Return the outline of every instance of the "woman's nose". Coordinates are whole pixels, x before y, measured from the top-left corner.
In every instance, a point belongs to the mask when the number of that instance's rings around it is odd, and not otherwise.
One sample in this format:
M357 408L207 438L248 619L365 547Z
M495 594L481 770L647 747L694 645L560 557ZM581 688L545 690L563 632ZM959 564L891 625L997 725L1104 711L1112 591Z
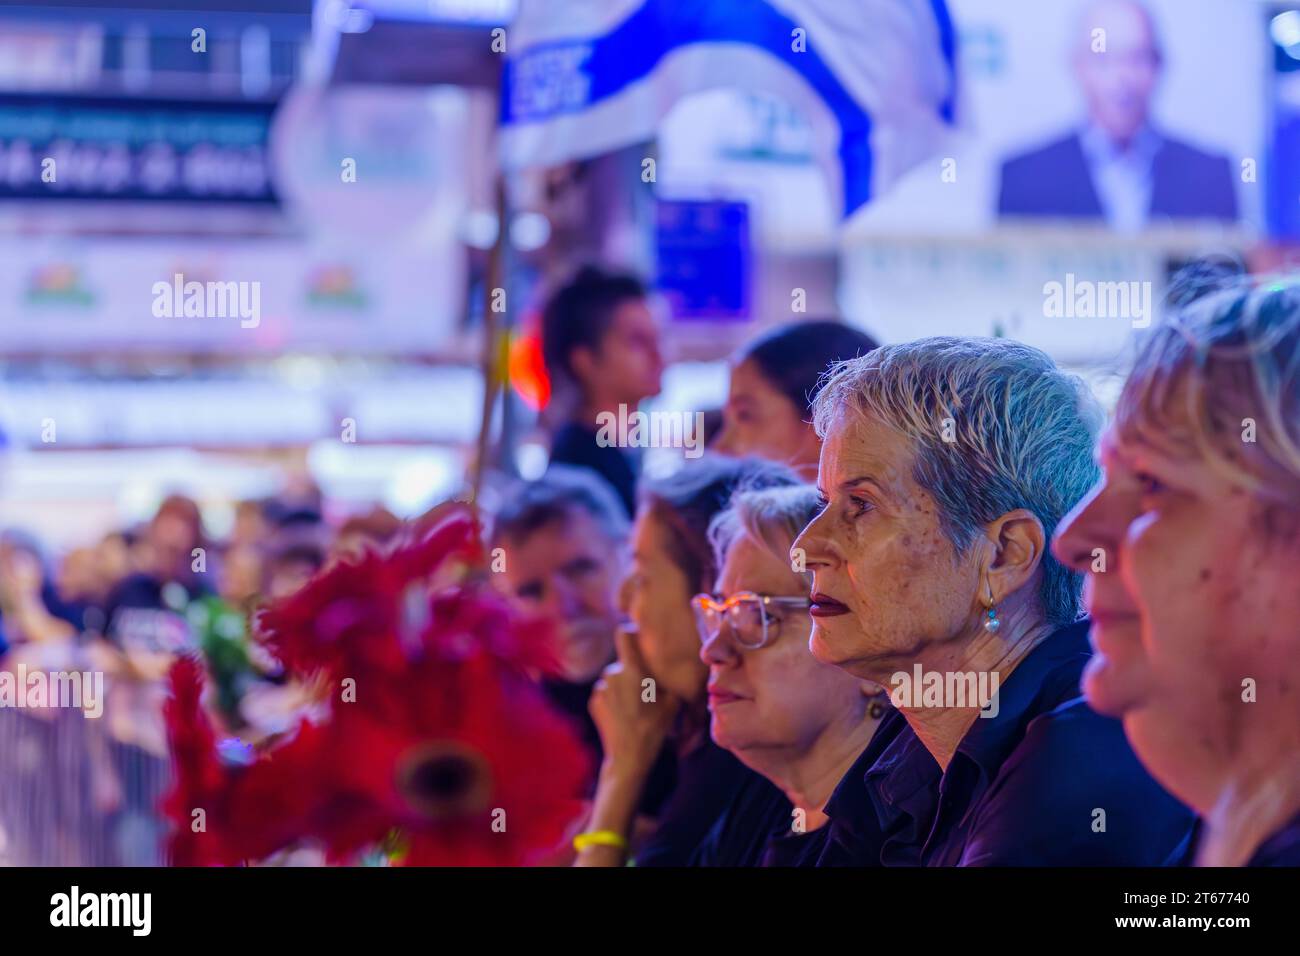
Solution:
M831 562L831 553L822 530L822 523L825 517L825 511L813 519L794 540L790 552L792 568L797 571L812 570L818 567L828 566Z
M1053 537L1052 552L1059 561L1076 571L1087 572L1092 571L1099 552L1104 556L1112 543L1112 536L1106 532L1104 519L1106 511L1105 487L1104 481L1093 488L1062 520Z
M707 665L723 665L735 662L739 658L731 640L721 632L728 626L724 624L718 631L708 635L701 635L701 642L700 659Z

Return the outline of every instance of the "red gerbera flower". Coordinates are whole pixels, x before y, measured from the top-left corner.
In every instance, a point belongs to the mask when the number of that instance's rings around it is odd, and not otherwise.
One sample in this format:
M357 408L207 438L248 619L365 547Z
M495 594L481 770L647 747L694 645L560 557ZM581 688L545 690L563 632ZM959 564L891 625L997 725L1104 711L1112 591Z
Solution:
M345 861L399 833L404 851L399 862L411 865L517 864L554 845L577 810L588 759L570 722L551 710L534 679L535 670L553 661L547 627L520 618L479 581L464 582L433 598L426 584L450 557L481 555L473 523L459 512L391 552L332 567L261 617L273 651L294 675L322 674L330 696L328 719L319 724L302 721L294 735L245 767L225 768L216 760L213 735L198 705L197 674L192 663L180 662L172 672L174 699L167 716L178 783L164 806L178 828L171 847L177 863L227 863L263 858L302 839L321 840L331 861ZM207 812L207 833L194 833L187 824L199 804Z
M170 675L172 696L164 705L176 785L163 799L162 808L165 815L174 821L177 828L171 842L172 860L179 865L207 865L220 862L222 854L205 832L207 809L224 785L224 772L217 755L214 731L201 707L202 679L201 666L196 659L185 657L173 664ZM203 810L203 816L195 815L196 810Z

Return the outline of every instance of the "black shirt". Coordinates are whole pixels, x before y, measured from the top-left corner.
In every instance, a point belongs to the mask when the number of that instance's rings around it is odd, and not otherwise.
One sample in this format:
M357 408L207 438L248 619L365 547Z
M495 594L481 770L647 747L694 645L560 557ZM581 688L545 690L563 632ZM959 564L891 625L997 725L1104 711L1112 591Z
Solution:
M557 709L571 720L580 733L582 742L593 756L592 766L599 766L602 753L602 748L599 733L589 711L589 703L595 681L572 682L554 676L541 679L540 686L545 696Z
M597 780L597 771L601 764L603 749L598 730L589 712L589 703L595 680L575 683L557 678L547 678L540 681L543 692L556 708L570 719L579 732L583 743L591 755L592 775L587 788L588 797L594 792ZM639 813L654 817L659 815L676 782L676 758L669 744L662 749L647 779L638 808Z
M653 835L635 854L636 866L672 867L688 865L715 823L732 804L753 778L762 779L709 739L677 760L677 784L658 819L658 825Z
M601 446L597 441L597 432L570 421L559 429L553 439L550 458L551 463L582 467L595 472L616 492L631 517L635 513L636 503L637 461L633 454L613 445Z
M976 718L944 773L899 711L886 715L866 751L837 788L826 808L832 828L818 865L950 866L955 865L1160 865L1192 826L1192 814L1150 778L1131 750L1119 722L1093 712L1077 694L1081 672L1089 656L1086 621L1052 633L1026 656L999 687L997 716Z
M1286 825L1263 842L1246 865L1253 867L1289 867L1300 866L1300 814L1296 814Z
M1300 814L1298 814L1261 844L1245 865L1249 867L1300 867ZM1168 866L1188 867L1195 866L1203 825L1199 818L1195 826L1166 862Z
M126 576L114 589L108 600L105 614L107 625L105 636L118 646L177 652L197 649L197 641L183 613L190 602L211 594L211 590L203 581L195 579L185 584L174 582L181 590L177 595L181 603L173 608L165 597L167 587L172 584L149 574L140 572Z
M820 854L825 828L797 833L794 827L793 806L781 790L756 773L742 788L735 800L716 821L692 860L692 865L706 867L786 867L811 866Z

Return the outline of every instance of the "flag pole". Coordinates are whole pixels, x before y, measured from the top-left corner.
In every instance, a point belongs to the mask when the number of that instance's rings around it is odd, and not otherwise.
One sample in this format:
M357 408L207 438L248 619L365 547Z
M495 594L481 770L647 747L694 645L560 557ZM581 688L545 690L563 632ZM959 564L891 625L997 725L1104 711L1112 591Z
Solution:
M498 225L496 237L489 255L483 290L483 336L481 366L484 386L480 425L472 468L471 489L471 503L477 516L479 505L479 498L492 452L491 441L491 423L498 394L503 392L505 381L504 343L502 339L506 326L498 321L498 312L494 311L495 290L504 288L504 266L507 237L507 202L504 175L498 170L495 186L496 217Z

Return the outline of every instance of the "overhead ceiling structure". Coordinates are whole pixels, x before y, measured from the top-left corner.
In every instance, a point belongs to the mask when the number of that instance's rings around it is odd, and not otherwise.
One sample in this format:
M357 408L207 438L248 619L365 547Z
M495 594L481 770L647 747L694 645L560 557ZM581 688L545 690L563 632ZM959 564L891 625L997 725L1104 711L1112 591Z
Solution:
M494 49L493 32L512 20L516 0L327 0L317 13L317 44L333 44L335 53L330 78L331 82L431 85L443 84L494 89L499 85L504 54ZM333 36L319 35L326 30Z

